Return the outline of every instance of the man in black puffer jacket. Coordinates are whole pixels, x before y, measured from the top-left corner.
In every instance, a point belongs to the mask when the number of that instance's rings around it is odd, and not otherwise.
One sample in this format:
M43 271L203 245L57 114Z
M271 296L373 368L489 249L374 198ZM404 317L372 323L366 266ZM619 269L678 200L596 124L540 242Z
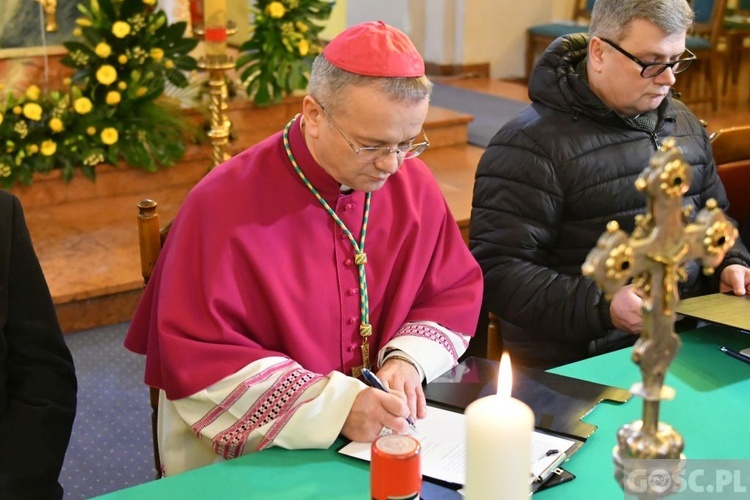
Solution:
M707 133L695 116L670 94L676 74L688 68L693 57L685 48L686 34L693 22L693 13L685 0L597 0L591 16L590 33L560 37L546 50L531 75L528 92L533 102L494 136L480 162L476 176L470 232L470 248L484 270L485 282L485 308L500 316L504 346L518 364L548 368L633 344L642 328L641 300L629 285L606 301L594 282L581 276L581 265L610 220L616 220L628 234L634 228L634 216L645 211L645 198L633 185L665 138L673 136L686 161L692 166L693 179L684 200L698 211L713 197L723 209L728 205L725 193L717 174ZM701 275L698 262L687 265L688 278L680 287L681 298L721 290L743 295L750 286L750 255L738 239L711 280Z

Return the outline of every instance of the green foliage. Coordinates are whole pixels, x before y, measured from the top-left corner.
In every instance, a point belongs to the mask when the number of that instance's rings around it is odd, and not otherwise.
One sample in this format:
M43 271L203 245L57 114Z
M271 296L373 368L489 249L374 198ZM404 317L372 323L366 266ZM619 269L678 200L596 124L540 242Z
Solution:
M259 105L268 105L279 102L295 90L301 90L307 87L310 68L314 57L322 51L318 35L323 28L318 22L328 19L331 13L334 2L330 0L258 0L255 5L255 15L254 30L250 38L240 46L240 53L236 65L249 98Z
M66 180L72 178L77 168L93 179L95 165L105 162L115 164L123 159L131 166L150 171L170 165L184 155L188 134L193 132L177 106L161 97L167 81L178 87L185 87L189 82L182 72L196 69L197 63L189 54L196 46L197 40L185 37L186 22L168 24L165 12L156 9L156 0L88 0L77 5L82 15L74 32L75 40L64 43L68 53L61 62L75 69L70 85L61 90L43 93L33 84L20 97L10 93L0 94L0 186L9 187L18 182L31 184L33 172L47 172L60 167Z

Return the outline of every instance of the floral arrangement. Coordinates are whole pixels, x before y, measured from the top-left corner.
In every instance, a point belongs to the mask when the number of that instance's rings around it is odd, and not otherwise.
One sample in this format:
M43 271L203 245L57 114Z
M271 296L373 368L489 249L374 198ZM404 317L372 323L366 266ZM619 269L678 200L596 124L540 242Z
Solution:
M250 38L239 47L240 52L236 65L249 98L259 105L267 105L280 102L282 98L296 90L306 89L308 83L309 73L313 58L323 50L318 36L323 27L316 23L329 18L334 4L333 0L256 0L254 12L254 30Z
M161 98L167 81L180 88L189 84L181 70L193 70L198 64L189 54L196 46L197 40L185 37L186 22L168 24L165 12L156 9L156 0L88 0L77 5L81 14L74 32L75 40L64 43L68 53L62 60L63 64L76 70L63 89L43 93L37 85L29 86L20 97L8 92L0 96L0 184L8 188L18 182L31 184L33 172L47 172L54 168L62 168L64 179L69 180L78 168L93 179L95 165L105 162L116 164L122 159L132 166L154 171L160 166L171 165L184 154L187 136L192 130L179 111L179 107Z

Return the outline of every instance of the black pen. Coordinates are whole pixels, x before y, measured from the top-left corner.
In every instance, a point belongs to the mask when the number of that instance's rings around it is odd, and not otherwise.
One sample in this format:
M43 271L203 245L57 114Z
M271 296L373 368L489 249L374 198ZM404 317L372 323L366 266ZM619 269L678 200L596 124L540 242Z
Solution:
M746 363L750 363L750 357L744 354L729 348L722 346L718 348L726 354L732 357L745 362Z
M374 388L378 389L387 393L389 392L384 385L374 373L368 369L363 368L361 373L367 385ZM410 427L414 430L416 430L415 424L409 415L406 419Z

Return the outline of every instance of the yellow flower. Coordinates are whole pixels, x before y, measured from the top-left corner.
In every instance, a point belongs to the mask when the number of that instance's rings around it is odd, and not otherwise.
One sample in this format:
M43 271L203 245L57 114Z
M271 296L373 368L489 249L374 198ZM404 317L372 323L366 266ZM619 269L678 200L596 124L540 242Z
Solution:
M129 24L125 22L121 21L116 21L113 25L112 29L112 33L118 38L123 38L129 34L131 30L131 28Z
M164 52L161 48L155 47L150 50L150 55L154 60L158 62L159 61L163 58L164 54Z
M152 6L155 5L156 1L157 0L143 0L143 3L146 5Z
M21 114L22 112L22 108L19 106L17 105L13 107L13 113L17 115Z
M100 136L103 143L109 145L115 144L118 140L118 132L115 128L111 127L107 127L101 132Z
M145 87L139 87L136 91L136 95L137 97L141 97L145 95L148 91L149 90Z
M101 58L107 58L111 53L111 47L105 42L101 42L99 43L98 43L95 49L95 53Z
M77 25L87 27L91 26L92 24L90 20L86 18L79 18L75 21Z
M39 150L39 146L35 144L29 144L26 149L29 155L30 156L36 154Z
M171 59L167 59L164 64L165 68L170 69L174 68L174 63Z
M0 125L2 124L4 117L4 116L1 112L0 114Z
M11 173L11 167L6 164L0 164L0 176L5 177L9 177Z
M89 126L86 130L86 131L88 135L92 135L96 134L97 129L93 126Z
M119 63L123 65L127 63L128 61L128 57L124 54L120 54L122 55L118 56L118 63Z
M119 92L115 91L109 91L106 96L106 103L110 105L114 105L118 104L121 100L121 95Z
M72 79L69 77L65 77L63 80L63 84L66 86L70 86L71 82L72 84Z
M82 35L82 30L79 28L75 28L74 30L73 28L72 34L77 37L83 36Z
M121 90L125 90L127 87L127 83L123 81L119 81L117 87Z
M23 113L25 117L31 120L37 121L41 120L42 114L42 108L39 104L35 103L26 103L23 107Z
M26 98L30 100L35 100L34 101L39 99L41 91L39 87L33 84L27 88L25 92L25 94Z
M275 18L279 18L283 17L286 12L286 9L283 3L279 1L272 1L266 8L266 12L270 17Z
M295 24L295 25L297 29L300 33L306 33L308 30L308 26L302 22L301 21L297 21Z
M74 101L74 108L77 113L82 114L86 114L90 112L92 108L92 103L89 98L85 97L80 97Z
M306 56L309 52L310 46L308 41L304 39L300 40L298 47L299 53L302 57Z
M103 65L97 70L96 77L98 82L104 85L109 85L114 82L117 78L117 71L113 66L109 65Z
M57 146L55 142L51 140L46 140L42 142L41 151L41 153L45 156L49 156L53 155L56 151Z
M64 129L64 125L62 121L58 118L53 118L49 121L49 125L50 129L54 132L60 132Z

